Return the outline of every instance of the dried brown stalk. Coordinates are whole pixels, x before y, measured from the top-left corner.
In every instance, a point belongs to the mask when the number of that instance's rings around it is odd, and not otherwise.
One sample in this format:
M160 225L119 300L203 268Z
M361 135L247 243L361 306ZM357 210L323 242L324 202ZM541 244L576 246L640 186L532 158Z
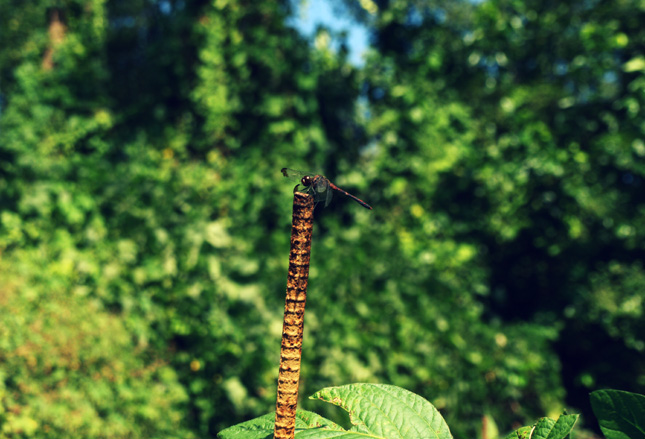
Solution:
M276 408L276 418L274 432L274 439L294 439L295 425L303 337L304 317L309 268L313 222L314 201L312 196L304 193L294 192L291 244L282 337L280 362Z

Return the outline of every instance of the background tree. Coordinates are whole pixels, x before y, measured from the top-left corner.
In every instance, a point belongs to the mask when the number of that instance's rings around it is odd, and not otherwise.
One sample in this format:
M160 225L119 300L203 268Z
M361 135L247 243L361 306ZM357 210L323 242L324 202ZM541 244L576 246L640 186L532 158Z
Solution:
M436 180L442 190L433 197L433 216L447 216L448 231L458 241L471 243L477 251L476 263L485 274L480 298L489 321L533 322L541 326L561 328L555 348L563 365L563 381L569 392L567 402L590 413L586 393L597 386L641 390L643 339L631 331L641 331L643 308L641 227L643 206L642 89L643 59L638 50L644 38L639 22L643 10L635 3L592 5L583 2L563 3L492 1L470 6L458 2L375 2L377 13L369 19L378 51L370 62L374 67L371 92L375 137L409 139L410 125L397 127L393 132L378 125L378 119L392 121L392 98L408 96L410 115L431 112L448 113L442 107L419 111L424 99L417 88L401 96L404 89L415 83L432 84L440 93L467 107L470 118L463 126L472 133L471 144ZM436 149L454 151L454 143L447 142ZM428 148L426 136L414 143ZM629 294L618 285L632 284ZM382 80L384 72L395 81ZM614 373L618 370L628 370L625 375ZM605 353L598 355L599 345Z

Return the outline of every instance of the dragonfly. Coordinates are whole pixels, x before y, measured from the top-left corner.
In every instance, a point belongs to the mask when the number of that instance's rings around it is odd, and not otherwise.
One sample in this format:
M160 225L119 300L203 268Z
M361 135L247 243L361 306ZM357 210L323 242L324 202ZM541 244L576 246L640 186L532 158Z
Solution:
M324 200L325 202L325 207L330 203L332 196L333 190L337 191L351 198L365 208L372 210L372 207L362 200L340 188L334 184L324 176L295 170L287 168L282 168L281 171L284 177L299 179L300 183L305 187L307 192L313 196L315 201L318 202Z

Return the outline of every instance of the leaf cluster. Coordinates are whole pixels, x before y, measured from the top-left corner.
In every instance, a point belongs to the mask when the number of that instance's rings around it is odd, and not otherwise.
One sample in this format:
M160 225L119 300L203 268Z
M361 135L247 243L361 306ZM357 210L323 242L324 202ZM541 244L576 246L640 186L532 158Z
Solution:
M348 412L352 427L347 430L312 412L299 411L296 416L296 437L301 438L380 438L384 439L407 438L432 438L453 439L450 429L437 409L426 400L404 389L389 385L354 384L323 389L312 395L310 399L319 399L341 407ZM645 396L637 394L614 390L593 391L590 398L601 428L607 439L632 438L642 437L645 431ZM519 428L505 436L505 439L565 439L569 437L579 417L565 412L556 419L541 418L533 424ZM272 437L274 413L266 415L223 430L217 436L222 439L236 438L247 439Z

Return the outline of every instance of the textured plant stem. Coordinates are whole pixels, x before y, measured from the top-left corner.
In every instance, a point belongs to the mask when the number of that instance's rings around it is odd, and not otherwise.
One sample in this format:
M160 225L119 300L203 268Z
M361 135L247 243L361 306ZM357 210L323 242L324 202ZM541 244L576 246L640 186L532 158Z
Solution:
M306 297L309 270L314 206L313 197L307 194L295 192L294 196L290 254L282 337L276 408L276 418L274 432L274 439L293 439L295 432L295 422L298 394Z

